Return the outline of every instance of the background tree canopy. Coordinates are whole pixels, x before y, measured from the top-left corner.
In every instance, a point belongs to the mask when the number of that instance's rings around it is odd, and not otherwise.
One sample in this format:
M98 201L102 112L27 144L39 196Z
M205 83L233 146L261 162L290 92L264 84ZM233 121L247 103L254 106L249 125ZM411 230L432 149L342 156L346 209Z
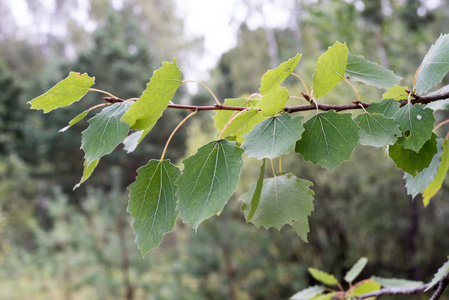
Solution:
M76 2L56 1L51 9L37 1L25 1L35 24L31 37L11 15L9 4L0 3L0 88L2 95L0 112L0 298L11 299L33 298L102 299L114 298L139 299L285 299L316 282L306 269L311 267L332 272L340 279L360 257L368 257L368 263L359 278L368 278L371 274L429 282L439 267L448 259L449 240L444 237L449 227L449 209L445 202L447 197L447 181L428 207L424 208L419 195L412 201L404 186L403 174L388 157L385 151L369 147L357 148L350 161L331 172L304 160L299 155L283 157L283 165L315 183L312 189L319 196L314 202L315 210L309 219L311 231L306 244L291 230L263 230L245 222L238 199L258 177L260 164L253 158L245 158L245 176L220 216L204 221L196 232L180 221L159 247L143 260L135 244L131 216L126 210L128 203L127 187L137 176L136 170L161 154L168 136L188 112L168 109L159 121L157 131L152 131L132 154L126 156L122 146L101 161L88 183L72 192L83 171L79 137L87 124L80 122L63 134L57 133L76 115L98 102L98 96L87 95L86 99L66 109L44 115L30 110L26 102L47 90L72 70L95 75L95 85L124 98L139 97L150 77L163 61L185 61L184 69L196 64L191 58L201 57L202 39L188 37L183 30L183 12L176 9L178 3L166 0L126 1L115 7L110 2L90 0L85 7ZM442 32L447 32L449 5L442 1L323 1L291 0L275 4L289 6L287 28L253 27L250 18L264 16L263 1L242 1L238 4L247 8L247 22L240 23L235 46L222 55L210 74L207 84L220 99L241 97L258 90L265 71L302 52L301 74L310 87L316 58L337 40L348 44L351 53L379 63L403 77L405 82L413 82L415 71L429 48ZM197 148L216 137L211 111L193 119L176 133L166 155L174 164L195 153ZM182 86L173 100L176 104L213 105L213 98L199 86L198 93L191 94ZM353 90L339 86L325 97L326 103L339 104L354 98ZM361 99L367 102L382 99L382 90L356 84ZM49 19L55 31L42 29L41 18ZM289 77L284 84L294 90L298 83ZM443 110L436 113L437 121L447 119L447 113ZM80 23L75 12L80 12L87 18ZM447 77L440 85L449 84Z

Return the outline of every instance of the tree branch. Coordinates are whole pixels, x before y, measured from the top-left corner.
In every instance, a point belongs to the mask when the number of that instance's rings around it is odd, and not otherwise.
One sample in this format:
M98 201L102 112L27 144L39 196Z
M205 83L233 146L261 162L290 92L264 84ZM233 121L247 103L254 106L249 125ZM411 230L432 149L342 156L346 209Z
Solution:
M181 109L185 109L193 111L208 110L229 110L240 111L248 108L245 107L240 107L221 105L216 104L211 106L177 105L179 104L169 104L168 107L172 108ZM326 111L333 110L337 111L357 109L361 109L361 106L366 107L370 106L370 103L367 103L355 101L350 104L333 105L327 104L317 104L319 110ZM449 99L449 92L445 93L427 96L413 95L414 99L410 102L413 104L417 103L421 104L425 104L436 101L445 99ZM301 111L315 110L318 108L313 104L309 104L307 105L289 106L285 107L284 112L291 113ZM105 101L112 103L126 101L117 97L117 99L110 97L104 97ZM401 106L407 105L407 100L402 100L397 102L399 102Z
M425 284L411 288L384 288L378 291L372 292L360 296L356 299L364 299L372 297L380 298L381 296L390 295L409 295L423 293L429 287L430 283ZM440 298L445 289L449 283L449 272L447 272L438 282L436 290L432 296L429 300L436 300Z

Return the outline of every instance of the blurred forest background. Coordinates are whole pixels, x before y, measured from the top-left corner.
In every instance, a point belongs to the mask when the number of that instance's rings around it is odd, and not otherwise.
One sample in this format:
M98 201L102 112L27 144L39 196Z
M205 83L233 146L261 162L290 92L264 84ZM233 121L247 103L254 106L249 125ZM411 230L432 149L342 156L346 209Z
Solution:
M40 111L31 111L26 102L43 93L73 70L96 77L96 87L113 93L123 98L140 96L153 71L161 66L162 62L177 57L183 71L201 61L203 39L185 35L182 14L172 0L142 0L110 1L101 0L67 1L55 0L51 10L36 0L25 0L34 24L25 32L11 13L8 1L0 2L0 299L286 299L299 290L314 283L307 271L307 267L315 267L341 276L363 255L370 260L361 278L373 275L429 281L449 253L449 211L447 182L428 208L424 209L419 196L414 201L407 195L402 174L382 149L358 147L350 160L332 172L303 161L301 156L293 154L284 158L284 169L314 182L315 210L310 219L309 243L304 243L289 228L281 231L258 229L251 224L246 225L237 199L256 179L260 164L248 158L243 170L242 184L221 215L201 224L197 233L180 221L159 247L142 259L134 240L130 216L126 211L128 195L126 188L135 178L137 168L160 156L167 137L187 112L168 110L137 150L128 156L121 147L101 161L93 176L77 190L71 191L82 175L83 154L80 149L80 133L88 126L84 120L64 133L57 133L79 112L101 101L102 94L90 95L72 106L45 115ZM206 81L219 98L236 97L258 91L261 76L267 70L300 52L303 56L297 70L310 86L317 57L336 41L346 42L351 53L364 56L385 66L404 78L403 84L410 86L416 69L430 46L441 33L449 32L449 5L448 1L399 0L284 0L274 2L287 8L288 27L282 29L265 26L255 29L240 21L236 46L222 55ZM204 112L189 121L176 135L168 149L167 157L179 164L184 157L195 152L198 145L217 136L211 120L212 112ZM192 94L183 86L174 102L201 104L212 103L212 97L200 88L198 93ZM329 103L347 103L355 99L352 89L342 85L321 101ZM240 0L240 6L246 7L248 16L260 14L267 0ZM364 102L379 100L383 91L356 85ZM297 81L287 81L291 91L299 92ZM56 30L44 29L42 21Z

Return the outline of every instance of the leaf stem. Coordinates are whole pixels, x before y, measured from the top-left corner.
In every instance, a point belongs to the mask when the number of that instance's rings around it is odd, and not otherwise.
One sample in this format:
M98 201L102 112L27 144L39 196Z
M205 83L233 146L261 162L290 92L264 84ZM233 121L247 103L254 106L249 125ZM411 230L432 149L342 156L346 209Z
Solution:
M248 108L245 109L237 113L237 111L234 111L234 112L231 116L228 122L223 129L220 134L218 140L220 140L225 131L229 126L237 117L239 115L243 113L248 110L250 109Z
M432 131L434 132L440 127L445 124L449 123L449 119L446 120L438 124Z
M276 178L276 174L273 161L274 160L270 159L271 166L274 178L275 176Z
M88 109L90 111L99 107L111 105L113 103L101 103L103 104L99 104L92 107Z
M165 156L166 151L171 140L174 135L179 128L192 116L198 112L196 109L195 111L186 116L176 127L173 131L169 137L167 141L160 159L160 161L164 161L163 160Z
M354 85L351 84L347 79L343 77L343 80L353 88L356 94L358 101L361 102L360 97L357 90L354 86Z
M281 157L283 156L279 156L279 172L283 173L282 172L282 161Z
M298 78L302 83L305 89L308 96L310 97L310 95L306 85L302 78L297 74L296 73L292 73L290 74Z
M186 83L191 82L199 84L206 88L213 97L215 101L218 105L222 105L221 104L215 95L210 89L209 87L202 83L194 80L185 80L183 81L182 82L182 83Z
M92 91L102 93L107 95L111 97L115 100L121 99L120 98L106 91L98 89L93 88L89 88L88 91Z

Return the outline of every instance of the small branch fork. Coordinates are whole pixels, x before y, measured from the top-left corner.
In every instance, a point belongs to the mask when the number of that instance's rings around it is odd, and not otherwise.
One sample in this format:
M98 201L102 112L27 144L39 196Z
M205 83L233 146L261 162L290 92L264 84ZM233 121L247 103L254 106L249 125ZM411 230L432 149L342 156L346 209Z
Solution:
M363 102L355 101L351 104L334 105L326 104L315 104L315 103L307 105L289 106L285 107L284 111L288 113L303 111L314 110L318 109L323 111L327 111L332 110L339 111L356 109L367 108L371 104ZM246 107L239 107L222 105L217 104L210 106L179 105L177 104L169 104L168 107L172 108L181 109L185 109L193 111L210 110L228 110L241 111L247 109ZM449 92L445 93L427 96L411 95L415 99L411 100L411 104L419 103L420 104L425 104L439 100L448 99L449 97ZM119 98L108 97L104 97L104 100L110 103L122 102L127 101ZM409 100L402 100L397 102L399 102L402 107L407 104Z
M427 288L429 287L430 283L425 284L411 288L385 288L378 291L373 292L362 295L355 298L359 300L372 297L376 297L376 300L382 296L389 295L408 295L424 293ZM433 294L429 300L436 300L440 298L445 289L449 283L449 271L439 280L439 282L435 285L436 289Z

